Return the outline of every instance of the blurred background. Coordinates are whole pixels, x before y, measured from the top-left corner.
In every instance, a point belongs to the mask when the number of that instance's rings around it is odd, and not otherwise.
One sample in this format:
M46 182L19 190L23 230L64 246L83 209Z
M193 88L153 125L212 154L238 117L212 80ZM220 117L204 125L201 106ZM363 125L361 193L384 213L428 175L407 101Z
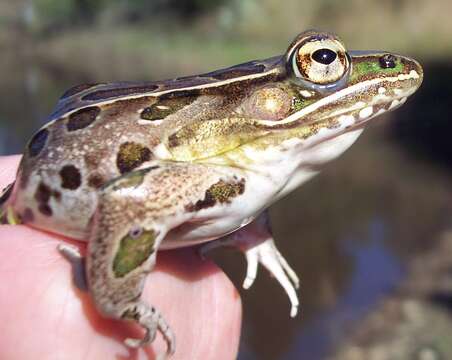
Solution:
M255 285L248 291L243 291L244 319L239 359L357 359L452 359L452 136L451 114L452 94L452 28L450 0L374 0L370 1L348 0L283 0L0 0L0 155L20 153L28 138L42 125L64 91L75 84L121 80L155 80L190 75L282 53L296 34L309 27L336 32L350 49L383 49L416 57L425 67L425 81L421 89L402 108L375 121L352 148L314 179L271 208L274 230L279 248L301 277L301 316L289 320L289 303L280 286L261 269ZM222 250L213 255L239 288L245 272L245 261L240 254Z

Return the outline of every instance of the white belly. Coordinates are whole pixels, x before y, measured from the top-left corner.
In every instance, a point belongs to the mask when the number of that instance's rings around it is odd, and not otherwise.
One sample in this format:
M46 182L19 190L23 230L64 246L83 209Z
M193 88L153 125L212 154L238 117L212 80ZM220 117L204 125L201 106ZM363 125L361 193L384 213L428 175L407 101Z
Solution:
M162 244L162 249L168 249L189 246L205 242L222 237L244 226L250 222L261 212L268 206L272 198L274 198L279 189L276 185L273 178L266 176L248 172L246 174L246 181L245 192L240 196L231 200L230 203L217 205L211 208L201 210L195 214L194 218L169 232Z
M317 145L305 146L301 150L294 148L292 153L285 151L283 156L275 156L274 161L263 163L256 162L251 170L245 172L246 182L246 188L243 195L234 199L230 203L199 211L192 220L170 231L162 244L162 248L166 249L189 246L219 238L244 226L250 222L266 208L276 201L316 175L320 171L311 169L324 164L342 154L356 140L363 130L359 129L342 135ZM240 176L245 175L242 171Z
M320 172L320 166L338 157L352 145L362 133L363 129L359 129L344 134L326 142L321 143L303 151L303 155L297 169L280 192L275 198L273 203L286 195L309 180Z

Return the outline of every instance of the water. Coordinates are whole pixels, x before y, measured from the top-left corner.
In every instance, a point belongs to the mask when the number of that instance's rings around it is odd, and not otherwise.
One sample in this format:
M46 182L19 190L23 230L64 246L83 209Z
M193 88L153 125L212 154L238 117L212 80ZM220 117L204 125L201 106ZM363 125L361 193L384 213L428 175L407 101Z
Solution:
M328 355L331 351L344 337L344 330L373 308L383 296L394 289L402 278L403 272L401 263L384 243L387 236L385 223L380 219L376 219L369 225L365 243L357 245L357 240L350 241L344 240L344 250L351 258L354 270L347 287L338 299L333 308L327 311L320 313L299 333L284 359L320 359Z
M289 303L279 285L261 269L256 283L250 291L242 291L244 306L244 320L240 359L324 359L346 335L348 331L386 295L391 293L403 278L405 265L414 256L424 250L435 246L436 240L449 223L451 201L449 163L452 157L444 156L450 151L449 126L446 105L451 103L436 100L435 85L430 82L427 71L425 89L394 114L379 121L343 157L329 165L322 174L274 206L271 211L277 243L281 251L300 275L302 312L296 319L289 319ZM67 88L80 82L97 82L95 75L76 74L70 69L49 66L47 62L16 54L17 61L3 61L1 65L4 83L0 90L0 154L19 153L31 134L45 122L58 97ZM228 252L224 254L216 253L216 257L236 284L240 286L245 268L241 255ZM452 73L436 64L430 71L448 75L441 78L452 79ZM444 80L442 95L452 93L444 89L451 83ZM435 143L435 133L443 140Z

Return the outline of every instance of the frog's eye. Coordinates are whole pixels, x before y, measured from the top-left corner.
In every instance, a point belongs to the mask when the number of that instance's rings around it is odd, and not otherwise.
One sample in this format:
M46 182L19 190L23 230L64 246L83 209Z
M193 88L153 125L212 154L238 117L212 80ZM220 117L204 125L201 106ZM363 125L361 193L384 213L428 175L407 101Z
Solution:
M133 239L137 239L142 235L143 231L142 227L135 225L129 231L129 236Z
M348 72L349 66L349 59L345 49L339 41L333 37L312 36L304 39L292 49L288 62L289 70L291 70L297 79L302 81L308 86L315 89L327 89L336 86L345 76Z

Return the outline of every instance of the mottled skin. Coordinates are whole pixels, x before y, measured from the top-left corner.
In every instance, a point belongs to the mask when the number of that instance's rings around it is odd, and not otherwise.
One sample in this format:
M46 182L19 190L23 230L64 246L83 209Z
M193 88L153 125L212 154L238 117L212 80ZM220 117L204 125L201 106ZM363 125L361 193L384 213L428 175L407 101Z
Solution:
M132 320L142 325L147 332L142 340L127 339L126 344L135 347L152 342L158 329L168 342L168 355L175 351L174 336L158 310L140 300L145 276L155 266L157 250L191 245L222 238L205 246L234 245L245 251L249 265L244 286L249 287L254 280L258 263L263 264L278 280L287 292L292 304L291 316L296 315L298 304L295 289L298 285L298 278L275 247L264 209L317 173L323 164L339 155L356 140L368 120L403 103L422 83L422 70L417 61L384 52L347 52L335 35L307 30L296 38L283 56L248 63L202 75L161 82L80 85L65 93L47 124L29 142L21 163L14 186L6 190L0 201L9 222L21 221L31 226L89 241L86 276L90 292L99 311L108 317ZM75 259L78 255L65 247L62 252Z

